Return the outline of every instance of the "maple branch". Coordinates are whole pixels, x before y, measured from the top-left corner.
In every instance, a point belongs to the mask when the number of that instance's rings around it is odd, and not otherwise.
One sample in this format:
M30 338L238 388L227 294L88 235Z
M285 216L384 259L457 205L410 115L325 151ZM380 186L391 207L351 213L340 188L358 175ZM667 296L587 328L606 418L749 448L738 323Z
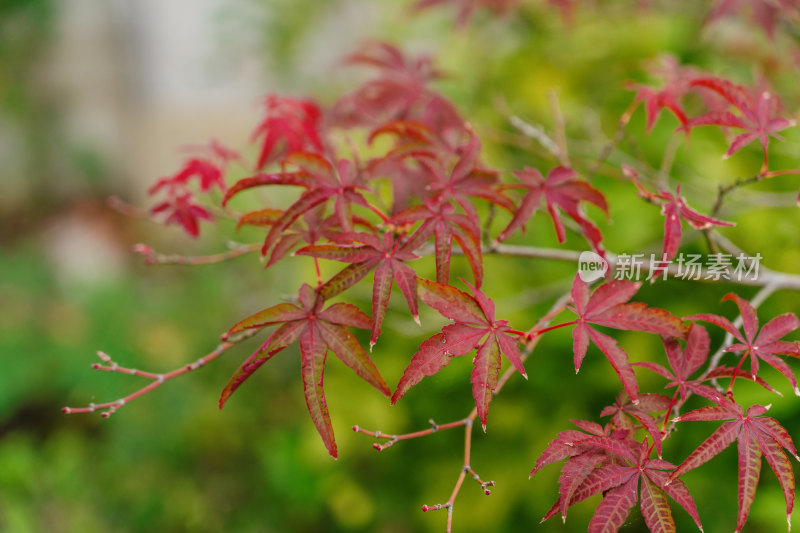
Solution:
M737 178L734 182L727 185L722 185L718 186L717 197L710 213L712 217L716 217L723 204L724 197L731 192L743 186L761 181L765 177L763 173L746 178Z
M71 407L63 407L62 412L66 414L101 412L101 417L108 418L124 405L175 378L204 366L217 358L229 349L246 339L256 334L259 330L251 330L219 344L214 350L193 362L166 373L154 373L121 366L108 355L101 351L96 352L102 363L91 364L93 369L109 372L126 374L146 378L152 381L149 384L122 398L112 401L98 404L90 403L88 407L75 408Z
M635 99L623 113L620 118L617 125L617 129L613 137L603 148L590 168L588 175L590 180L595 176L601 166L625 137L625 129L640 102L639 100Z
M262 246L261 244L235 244L231 243L229 251L203 256L185 256L174 254L167 255L157 252L145 244L137 244L133 246L133 252L143 255L145 264L150 265L198 265L219 263L233 259L249 253L260 251Z
M475 408L469 417L463 421L465 426L464 461L455 485L447 502L443 504L427 505L422 506L422 512L446 509L447 513L446 532L451 533L452 529L453 509L455 500L460 490L467 475L468 474L480 485L486 495L490 495L491 491L488 487L496 485L494 481L483 481L477 473L470 466L472 428L474 419L477 415L477 411Z
M526 122L516 115L511 114L508 119L511 125L515 127L518 131L527 137L534 139L543 147L555 157L561 159L562 155L559 145L548 136L540 126L536 126Z
M554 120L556 136L556 141L559 151L557 155L561 164L567 167L571 167L569 160L565 127L565 121L558 100L558 93L554 88L547 93Z
M698 268L694 280L708 282L727 282L747 286L762 287L773 284L777 285L777 289L800 290L800 274L796 274L773 270L761 265L757 277L746 276L715 279L711 272L704 268ZM483 253L532 258L539 258L565 261L578 262L581 252L570 250L566 250L519 245L493 244L483 246ZM649 273L656 270L662 273L665 269L659 261L642 260L638 265L643 273ZM606 250L606 258L609 264L609 268L615 269L618 255ZM679 274L679 265L670 264L666 269L667 273L674 276ZM421 255L431 255L433 247L426 247L417 252ZM460 249L454 249L452 253L456 255L464 255ZM719 240L718 234L714 234L714 238Z
M429 420L431 427L427 429L400 435L387 435L379 431L372 431L366 430L356 425L352 428L354 432L366 434L376 438L387 438L388 442L382 443L376 442L372 445L376 450L381 451L392 446L397 442L429 435L445 429L449 429L461 426L465 426L465 436L464 451L462 467L453 490L447 502L440 504L422 506L422 511L447 510L447 533L452 533L453 506L456 498L468 473L479 485L487 496L492 493L488 487L495 486L495 481L483 481L471 466L471 449L472 429L474 421L477 417L477 408L473 408L467 416L463 419L438 426L433 420ZM531 331L545 328L554 317L564 310L571 297L571 293L567 292L555 301L548 312L542 316ZM500 377L493 392L493 397L498 395L513 375L518 374L512 365ZM521 356L523 362L529 357L541 337L536 335L527 342Z
M107 198L106 202L107 206L118 213L131 218L148 218L149 216L147 210L124 201L120 197L113 195Z
M354 432L366 434L378 439L382 438L390 440L384 443L375 442L372 446L375 450L382 451L392 446L399 441L412 439L421 437L435 433L441 430L445 430L466 425L472 421L466 418L461 420L440 425L436 424L433 419L430 419L431 428L410 433L397 435L385 434L379 430L369 431L356 425L351 428Z

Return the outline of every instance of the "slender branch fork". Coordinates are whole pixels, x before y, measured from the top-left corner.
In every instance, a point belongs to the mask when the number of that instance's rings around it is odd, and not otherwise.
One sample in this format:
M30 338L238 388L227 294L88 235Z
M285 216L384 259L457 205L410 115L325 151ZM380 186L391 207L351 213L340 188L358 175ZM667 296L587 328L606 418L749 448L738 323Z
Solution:
M465 431L463 462L453 490L445 503L422 506L422 511L447 510L447 522L446 529L447 533L452 533L453 510L455 501L468 474L478 484L487 496L491 494L489 487L495 486L495 481L483 481L471 466L471 444L473 423L477 416L477 409L473 408L469 414L463 419L440 425L429 419L430 428L410 433L397 435L367 430L357 425L352 428L355 432L365 434L378 439L388 439L384 442L374 442L372 447L379 451L389 448L399 441L427 436L442 430L464 427ZM570 299L570 294L566 293L556 301L548 312L537 323L531 331L540 331L546 328L555 316L564 310ZM492 396L497 396L505 386L516 371L514 367L510 367L501 375ZM541 337L537 335L526 341L522 357L523 362L530 356Z
M93 369L108 372L126 374L149 379L150 383L142 387L136 391L122 398L112 401L98 404L92 403L86 407L63 407L61 411L67 414L101 412L101 416L108 418L120 408L131 401L152 391L166 382L204 366L217 358L232 347L255 334L257 330L245 332L233 338L221 343L211 352L189 364L184 365L167 373L154 373L121 366L108 355L101 351L97 352L97 356L101 359L102 363L91 364Z

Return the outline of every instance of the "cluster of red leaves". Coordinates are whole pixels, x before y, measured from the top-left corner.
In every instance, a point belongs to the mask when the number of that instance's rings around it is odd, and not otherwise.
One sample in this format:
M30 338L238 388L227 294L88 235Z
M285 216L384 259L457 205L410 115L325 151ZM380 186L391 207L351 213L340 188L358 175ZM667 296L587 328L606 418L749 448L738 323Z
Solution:
M566 459L559 478L559 498L542 520L546 520L559 513L565 521L568 507L602 492L603 498L589 524L588 533L615 532L623 525L634 505L639 501L642 515L649 530L655 533L675 532L675 524L667 499L667 495L687 511L702 532L698 511L686 485L675 476L677 466L664 460L650 458L653 448L646 438L641 442L635 441L635 431L613 427L612 423L603 427L591 421L574 420L573 422L580 430L568 430L561 433L548 446L531 472L531 477L545 466ZM664 411L658 404L640 410Z
M567 430L552 441L537 462L531 476L547 465L566 459L559 480L559 499L543 519L549 518L560 512L565 519L568 507L601 492L603 499L589 525L589 531L618 531L637 501L637 489L643 517L651 532L675 532L675 525L666 498L667 494L686 510L702 530L695 504L679 477L707 462L734 442L739 441L737 533L744 526L754 499L763 456L777 477L785 498L787 523L793 510L795 483L791 465L783 450L787 450L800 461L789 433L775 419L763 416L769 407L754 405L747 409L734 401L732 387L737 377L754 381L773 392L777 392L757 375L759 358L766 361L787 377L797 392L796 380L790 369L776 354L800 357L800 343L779 340L800 326L797 317L790 313L772 319L759 330L755 310L749 302L731 293L724 299L736 302L743 320L744 336L726 317L706 314L688 316L684 320L702 320L718 325L740 342L726 347L724 351L744 353L736 368L718 365L691 379L708 358L709 338L705 328L694 323L685 337L685 347L681 348L682 338L664 333L662 338L671 371L651 361L637 362L632 365L652 370L668 380L666 388L677 388L672 399L659 394L643 394L632 400L626 392L621 393L616 402L602 411L600 416L612 416L605 428L593 422L573 421L583 431ZM690 421L725 421L678 466L661 460L662 440L668 436L667 423L675 424ZM711 403L670 420L670 413L696 394ZM730 377L727 395L703 382ZM589 342L574 333L576 358ZM604 289L611 292L613 284L606 283L595 291L592 300ZM640 442L636 438L637 430L646 431L653 443L646 437ZM751 372L740 368L748 355L751 359ZM577 295L573 286L573 301L583 301L587 296ZM631 374L619 374L624 384L626 379L634 379ZM622 324L626 323L624 312L619 314ZM659 459L649 458L654 449ZM597 344L605 352L608 348Z
M201 147L200 152L204 155L188 158L181 169L173 175L159 179L147 192L154 196L160 194L166 198L151 208L151 215L166 215L165 223L180 225L192 237L199 236L199 220L214 220L208 210L195 202L191 182L196 181L199 192L206 193L215 187L225 192L224 172L229 162L240 159L238 153L213 140L207 147Z
M609 214L605 196L566 165L553 168L546 176L533 167L513 172L519 182L503 183L501 173L481 161L481 141L452 104L430 86L441 75L428 57L408 57L391 44L370 43L347 62L374 68L376 75L326 109L308 100L271 95L265 99L266 113L252 134L259 148L252 174L227 187L224 178L228 163L239 155L214 143L207 156L191 158L179 172L156 183L150 193L167 195L154 209L196 237L199 219L211 220L210 211L194 202L192 183L201 193L220 188L222 208L257 188L271 186L294 187L300 192L287 207L266 205L238 216L238 227L250 226L264 230L262 253L268 267L279 260L314 261L318 275L316 286L302 285L294 302L270 306L233 325L224 337L269 327L276 327L230 379L220 397L220 407L265 362L294 343L299 347L302 383L309 414L331 456L338 453L323 387L324 365L329 351L394 403L425 378L441 371L453 358L473 353L471 383L477 414L485 431L489 405L498 386L503 359L526 378L521 342L545 331L524 334L496 316L494 301L482 291L484 232L476 203L484 202L507 211L510 220L494 242L508 239L545 205L560 243L566 240L563 212L596 252L604 255L601 230L584 212L588 203ZM605 427L592 422L575 422L582 431L564 431L549 446L530 475L546 465L564 459L558 500L546 519L591 496L604 494L588 531L616 532L638 500L650 531L668 533L676 530L666 496L680 504L700 527L698 512L679 476L700 465L738 438L740 456L739 529L747 518L763 454L778 477L791 513L795 483L783 449L797 455L787 432L758 405L746 410L733 400L732 387L737 378L752 380L774 391L758 374L760 359L777 369L798 389L793 372L778 355L800 356L799 344L779 340L800 326L794 314L781 315L760 328L751 304L732 294L744 320L744 335L726 318L705 313L683 318L632 300L641 284L609 279L593 290L577 275L572 282L570 309L578 318L552 327L572 326L574 369L579 370L592 342L611 364L624 390L600 415L612 417ZM778 103L768 92L752 92L721 79L708 77L667 61L663 89L637 85L637 102L645 102L649 129L663 109L671 110L686 131L704 124L745 129L729 148L729 155L758 138L766 155L768 137L792 123L776 116ZM423 342L411 358L393 394L372 359L348 328L370 329L370 351L380 338L394 282L398 286L415 321L419 322L419 300L453 322ZM731 224L692 210L679 190L650 192L639 184L634 169L624 169L645 199L661 206L665 220L662 260L671 261L680 246L682 219L697 229ZM678 467L662 459L662 440L672 433L667 424L697 420L727 421ZM633 362L615 339L599 328L660 334L670 369L652 361ZM708 358L709 338L699 319L720 326L739 341L724 350L743 354L736 368L718 365L694 377ZM329 140L333 128L366 130L371 153L385 146L382 154L363 160L355 147L343 158ZM351 304L328 301L366 279L372 279L371 317ZM451 285L450 266L454 239L474 275L469 294ZM666 378L675 396L640 392L634 368L646 368ZM431 248L435 256L435 282L419 276L411 262ZM681 101L694 91L705 100L708 112L689 118ZM669 421L674 410L695 395L712 404ZM319 259L347 264L327 280L320 277ZM515 2L460 2L463 9L481 6L505 9ZM711 379L730 378L727 396L705 383ZM741 368L746 357L751 357L750 371ZM420 2L422 8L442 1Z
M566 213L596 250L602 251L600 230L581 210L585 201L607 212L605 197L566 167L555 168L545 180L535 168L516 172L520 185L503 185L500 173L481 162L481 142L455 108L429 85L441 75L428 57L409 57L390 44L369 42L361 52L349 56L348 63L374 68L376 75L324 110L311 101L271 95L265 99L266 113L252 135L259 148L254 173L224 187L222 166L201 174L192 166L168 183L184 186L188 176L201 176L201 191L217 184L224 192L222 207L255 189L273 185L300 189L297 198L284 208L267 205L239 216L238 225L264 229L262 253L269 266L292 255L347 264L328 280L319 278L315 288L304 284L296 302L269 307L234 325L227 335L270 326L279 326L239 369L223 392L221 404L262 364L295 341L299 344L304 388L310 414L328 450L335 455L336 446L322 388L322 371L328 349L384 393L388 390L376 368L344 326L370 328L370 350L379 340L394 282L398 286L415 321L419 322L418 299L455 322L427 341L413 357L391 400L396 401L421 379L442 369L452 357L476 351L471 389L484 427L504 356L524 375L518 335L505 321L495 319L493 301L480 290L483 279L483 235L476 201L484 201L510 212L511 222L498 238L505 239L527 222L544 200L561 243L566 239L560 212ZM346 158L339 156L328 139L333 129L367 128L369 144L382 140L384 154L364 160L355 153ZM325 303L373 274L371 318L342 303L323 308ZM449 285L453 240L460 247L473 274L472 296ZM436 257L436 282L420 278L411 263L430 244ZM620 301L615 312L643 313L636 327L645 327L649 312ZM393 193L388 203L376 183L389 181ZM518 204L507 192L521 186L527 191ZM211 217L203 208L195 206L195 216ZM635 397L632 380L625 381Z
M733 139L724 157L728 158L755 140L760 140L764 158L761 173L766 173L769 161L767 150L770 136L782 140L777 132L794 125L795 121L778 116L781 111L778 99L768 90L757 90L738 85L726 79L702 73L691 68L679 66L673 58L663 60L663 69L659 72L665 83L659 88L630 83L629 88L637 91L635 102L645 102L648 130L652 127L662 110L669 109L681 123L681 130L688 134L692 128L707 125L719 126L726 133L728 128L745 130ZM706 112L689 118L684 105L685 97L696 92L706 104Z

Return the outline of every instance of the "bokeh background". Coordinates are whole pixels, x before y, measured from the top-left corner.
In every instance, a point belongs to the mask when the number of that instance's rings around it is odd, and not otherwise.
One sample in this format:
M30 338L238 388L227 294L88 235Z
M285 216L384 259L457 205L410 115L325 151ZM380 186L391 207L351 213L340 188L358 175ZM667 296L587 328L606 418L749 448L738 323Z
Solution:
M745 19L728 18L707 29L702 22L711 2L587 2L569 21L543 2L529 2L515 15L497 18L480 11L466 27L454 28L452 11L440 9L413 16L407 0L236 0L100 1L2 0L0 6L0 528L4 532L234 532L444 531L444 513L420 513L420 505L446 501L461 465L463 435L460 429L401 444L377 455L368 437L348 431L353 424L386 432L406 432L461 418L472 409L468 361L458 361L418 386L394 407L335 361L327 367L326 388L341 457L330 460L305 411L295 349L271 360L220 412L216 406L220 389L257 340L227 353L211 366L170 383L103 420L98 415L62 415L59 408L115 399L140 387L138 379L91 371L97 349L132 367L165 372L212 350L220 334L238 319L294 293L308 271L289 264L263 271L255 256L203 267L144 267L129 247L143 241L162 251L191 254L220 252L226 239L258 241L257 233L236 235L231 227L205 225L199 241L148 221L124 217L106 206L110 194L147 207L146 188L157 178L177 170L184 146L215 138L252 155L247 139L258 118L259 97L271 92L311 96L326 104L364 79L364 72L341 66L340 59L366 38L380 38L435 57L449 76L436 87L454 100L485 141L488 162L503 170L556 164L535 142L521 138L508 123L510 112L552 131L553 115L547 94L557 90L574 158L591 161L614 133L617 120L632 99L624 80L648 81L647 65L664 53L748 85L769 78L792 115L800 101L798 70L791 53L798 33L769 41ZM569 331L548 333L527 365L530 381L515 379L492 404L488 433L475 432L472 467L498 484L489 497L467 482L455 506L455 531L584 531L596 502L575 506L565 526L558 520L537 524L556 498L558 467L549 467L530 482L526 476L546 444L573 419L596 419L620 388L601 354L591 351L579 376L573 373ZM633 161L658 171L665 151L674 152L673 174L696 209L709 210L717 185L758 172L761 154L754 145L728 161L719 161L728 144L720 132L696 130L689 145L672 135L677 122L665 117L648 136L639 110L629 126L630 136L593 180L612 205L610 221L596 211L610 249L617 252L658 251L663 224L657 208L640 201L619 175L618 164ZM724 234L776 270L797 271L800 260L795 180L789 177L733 194L722 215L740 224ZM486 257L486 291L516 328L529 328L568 287L575 270L572 264ZM733 447L685 479L696 500L706 531L728 531L736 525L736 453ZM394 297L374 359L392 387L420 342L441 325L433 314L423 315L422 330L409 319L403 301ZM718 298L731 290L752 298L754 289L677 280L644 287L638 296L682 316L703 311L734 315ZM746 532L772 532L786 527L780 487L766 464ZM768 369L765 374L786 396L781 399L742 384L740 397L767 404L795 438L800 437L800 405L783 379ZM665 446L665 458L679 462L714 429L713 423L684 426ZM663 357L657 337L625 333L620 342L636 360ZM797 168L798 133L788 130L786 143L772 143L772 168ZM548 219L539 215L513 242L556 246ZM761 307L761 317L799 310L795 293L777 293ZM706 253L702 239L689 232L685 250ZM674 507L679 532L694 530L686 513ZM636 510L622 531L647 531ZM664 383L642 372L642 390L658 390ZM454 275L469 275L466 265L454 258ZM581 251L586 245L573 235L565 246ZM368 288L352 296L367 309Z

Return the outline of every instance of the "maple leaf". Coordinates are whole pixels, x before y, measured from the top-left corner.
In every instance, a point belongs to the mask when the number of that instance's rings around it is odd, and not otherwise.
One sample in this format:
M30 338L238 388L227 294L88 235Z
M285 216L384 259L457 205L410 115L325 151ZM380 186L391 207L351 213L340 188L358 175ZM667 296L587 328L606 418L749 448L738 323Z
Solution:
M690 83L698 74L692 69L681 66L673 56L664 56L661 60L660 68L655 69L655 74L664 80L663 84L660 89L645 85L634 83L627 84L627 88L636 91L635 101L645 102L646 128L649 133L658 118L662 110L667 109L679 120L682 126L686 125L688 121L687 115L682 105L681 101L691 89Z
M706 77L696 79L691 82L692 87L702 87L714 91L725 99L739 111L742 115L736 115L728 111L714 110L689 120L685 125L687 129L704 125L716 125L724 128L731 127L747 131L735 137L724 156L728 158L745 146L758 138L761 144L764 156L762 172L766 171L768 164L768 154L767 149L770 136L783 140L777 132L794 125L794 121L773 115L777 112L778 103L770 91L763 91L755 95L749 94L747 90L726 80Z
M726 347L725 352L744 352L737 368L738 371L746 357L750 357L751 363L751 376L757 376L759 368L759 360L763 360L785 376L792 386L796 395L800 396L800 390L794 373L787 363L776 355L787 355L800 358L800 342L791 342L778 340L800 327L800 320L792 313L786 313L773 318L760 329L756 309L746 300L733 293L729 293L723 297L723 301L733 300L739 308L743 323L744 335L726 317L710 314L700 314L684 317L685 320L699 320L711 323L722 328L733 336L739 342Z
M398 211L410 206L412 198L427 199L431 196L428 186L433 180L432 172L428 165L421 165L417 159L423 157L436 158L438 153L443 152L453 154L457 153L457 147L452 147L431 128L420 122L401 120L396 120L382 125L371 132L368 142L372 145L380 137L392 136L395 144L393 148L380 157L370 160L366 171L371 178L389 177L392 185L393 212ZM447 130L447 126L440 126L442 130Z
M623 173L630 178L642 197L653 203L661 205L661 214L665 217L663 250L661 259L661 263L665 268L677 254L680 244L682 233L681 218L694 228L700 230L708 229L714 226L735 226L735 223L719 220L700 213L691 208L684 197L680 196L680 184L677 185L675 194L659 189L657 193L652 193L645 189L638 181L638 173L631 167L623 165ZM665 270L658 268L650 280L655 281Z
M326 354L330 350L359 376L388 397L391 393L373 362L347 327L370 329L370 319L352 304L336 303L323 309L324 299L307 284L303 284L299 291L297 304L283 303L267 308L244 319L230 328L223 338L245 331L281 324L252 355L243 363L230 379L222 392L219 403L220 409L232 394L259 368L276 354L295 342L299 343L301 359L301 372L307 408L314 424L331 456L337 457L337 449L323 388L323 379Z
M723 396L716 390L702 382L722 378L739 378L754 381L771 392L781 395L761 378L753 375L749 372L741 369L737 372L732 368L724 366L717 366L713 370L694 380L689 379L707 360L710 346L709 336L705 328L697 323L693 323L687 336L685 348L681 348L679 339L662 335L662 340L672 372L657 363L649 361L634 362L632 365L650 370L670 380L665 388L676 387L682 401L686 401L691 394L697 394L711 401L715 402Z
M707 23L711 24L718 19L742 8L745 4L749 4L752 12L751 17L764 31L770 39L774 40L775 29L779 21L791 17L798 18L798 5L797 0L717 0L707 18Z
M210 221L214 219L207 210L194 202L192 194L188 192L183 193L178 193L170 194L167 200L159 203L150 210L151 214L156 215L163 213L169 213L164 223L169 224L174 224L182 226L189 235L196 238L199 234L199 219Z
M361 192L369 189L362 183L363 177L353 161L342 159L338 161L336 168L324 158L316 154L305 152L295 152L286 158L286 163L299 167L300 171L263 174L241 180L229 189L223 201L223 207L235 195L244 190L263 185L291 185L300 186L306 189L294 203L283 211L282 215L273 222L262 248L262 255L266 256L268 252L297 218L315 207L334 198L334 209L340 226L343 231L352 231L354 222L350 205L354 203L372 209Z
M251 135L252 142L262 137L260 154L256 166L256 170L261 170L270 162L291 153L301 151L312 151L316 153L321 153L325 150L320 134L321 112L318 106L312 100L297 99L272 94L264 99L265 115Z
M390 219L390 223L398 225L411 224L419 221L423 221L409 239L415 242L423 242L434 236L436 267L436 282L446 285L449 281L449 268L453 239L457 242L470 264L475 280L475 285L481 287L483 277L483 267L480 230L473 218L462 213L455 212L455 208L451 203L438 201L427 200L424 204L411 207L396 214Z
M546 520L560 512L565 521L568 507L599 493L603 493L603 500L598 506L588 526L589 533L615 533L622 526L634 505L639 501L642 514L648 529L655 533L676 533L675 524L667 499L667 494L686 510L702 532L702 527L694 501L683 483L677 479L671 482L670 472L677 467L665 460L649 458L651 448L647 439L640 443L627 439L625 432L608 434L607 430L582 421L573 421L589 433L572 430L561 433L548 447L537 462L531 476L544 466L566 458L559 480L559 498L541 521Z
M282 258L294 248L304 243L312 245L324 239L331 239L341 234L337 215L323 216L324 205L319 205L306 212L288 227L272 247L265 267L269 267ZM280 218L284 211L273 209L264 209L244 214L240 219L237 229L243 225L250 225L264 227L272 227ZM353 216L353 222L354 226L373 229L373 224L359 216Z
M473 297L451 286L417 278L418 295L421 300L447 318L454 320L454 324L445 326L442 331L422 343L418 352L414 354L401 379L392 397L392 404L396 403L410 388L420 382L424 377L434 375L450 362L453 357L466 355L477 347L477 353L473 360L472 389L478 414L485 432L489 405L498 381L502 353L527 380L517 339L507 332L511 329L505 320L496 320L494 302L479 289L470 285Z
M614 404L603 409L599 416L612 416L611 422L615 428L634 430L636 426L631 418L640 423L650 435L653 440L658 457L662 458L662 451L661 442L663 437L657 421L650 413L665 412L670 408L671 404L670 398L660 394L647 393L639 395L638 402L634 404L623 390L618 396Z
M420 163L429 167L431 171L432 181L428 188L432 192L434 200L441 201L452 200L464 210L468 216L478 223L477 213L469 197L482 198L513 213L515 207L513 203L498 187L499 180L497 171L492 170L481 167L478 161L482 144L475 133L470 132L469 141L458 150L457 159L448 172L441 161L432 161L426 157L419 159Z
M579 225L584 235L595 250L602 254L602 235L596 225L586 217L581 208L580 202L588 202L598 207L608 216L608 207L605 199L601 192L585 182L577 180L578 174L572 169L561 165L551 170L545 179L537 169L529 168L514 173L522 182L521 184L507 185L506 188L525 188L527 191L508 226L498 236L499 241L505 240L518 229L522 227L538 209L543 199L553 223L558 241L562 244L565 240L565 230L559 214L559 209L563 211Z
M359 126L371 126L395 120L413 120L419 117L420 111L436 93L426 87L430 81L441 77L441 73L434 67L432 59L428 56L408 57L398 48L388 43L373 41L364 44L360 52L348 56L346 63L370 66L378 71L378 77L368 81L351 93L340 98L332 107L331 114L335 123L346 127Z
M590 295L589 285L576 274L571 291L573 306L571 310L580 316L574 321L575 327L572 333L575 370L579 370L586 353L590 339L603 353L619 376L625 390L634 402L638 400L638 386L626 352L610 337L589 326L594 324L618 329L644 331L658 334L684 338L687 332L680 318L658 308L648 308L645 304L637 302L627 303L640 288L641 283L624 280L613 280L600 286Z
M407 242L403 243L391 232L386 231L382 238L375 235L364 233L343 233L336 238L352 244L331 244L307 246L296 251L295 255L303 255L350 263L352 264L323 285L320 290L326 299L350 287L365 277L367 273L374 270L370 351L377 340L388 305L393 280L397 283L406 300L415 321L419 324L416 273L405 262L418 258L413 253L414 244Z
M674 419L678 422L695 421L725 421L722 425L678 466L669 478L669 482L681 475L702 465L721 452L734 442L738 441L739 466L738 471L738 503L739 507L736 532L740 532L746 521L755 494L760 472L762 455L764 456L778 479L785 497L787 522L791 527L790 516L793 508L795 483L791 465L783 451L784 448L800 461L791 438L788 433L775 419L763 416L769 408L759 405L753 405L745 412L742 406L720 397L716 405L699 408Z
M472 149L474 134L468 125L448 101L437 95L433 95L415 120L396 120L382 124L371 132L369 139L370 144L380 137L391 135L395 145L385 154L370 161L366 169L371 177L391 177L393 192L393 212L410 206L410 198L430 199L447 180L447 170L453 162ZM493 197L490 201L499 201L510 207L509 199Z
M192 157L185 160L182 168L173 175L161 178L148 189L148 194L152 196L163 194L166 198L151 208L150 213L154 215L168 214L164 223L180 225L192 237L199 236L199 220L211 221L213 218L209 211L195 202L195 196L190 187L195 178L200 192L207 192L216 187L223 191L227 190L224 175L229 161L240 158L238 153L225 147L216 141L212 141L207 147L196 147L192 150L205 153L205 156Z
M208 191L215 186L224 191L226 187L223 177L223 170L216 164L208 159L196 158L191 158L186 160L182 169L173 175L159 180L152 186L148 190L148 194L152 195L156 194L159 190L164 189L176 184L188 185L191 178L196 177L198 178L200 190L204 192Z

